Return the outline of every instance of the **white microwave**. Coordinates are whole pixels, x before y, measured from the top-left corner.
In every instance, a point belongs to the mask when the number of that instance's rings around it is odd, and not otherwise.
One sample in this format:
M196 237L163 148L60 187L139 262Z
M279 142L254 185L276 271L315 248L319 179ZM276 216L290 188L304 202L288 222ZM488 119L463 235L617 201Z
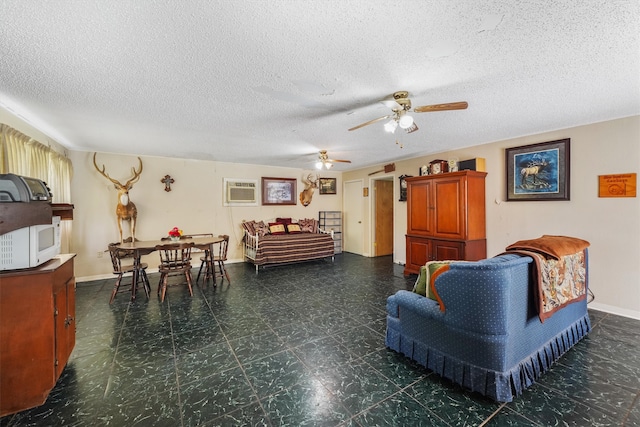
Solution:
M0 235L0 270L10 270L36 267L48 261L60 253L60 217L55 215L52 219L52 224L43 224L28 226Z

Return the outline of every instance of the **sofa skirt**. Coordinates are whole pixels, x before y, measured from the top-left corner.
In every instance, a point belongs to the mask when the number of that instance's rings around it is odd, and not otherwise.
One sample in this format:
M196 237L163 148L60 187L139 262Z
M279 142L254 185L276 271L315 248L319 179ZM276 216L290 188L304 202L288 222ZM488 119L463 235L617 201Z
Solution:
M550 340L508 370L500 372L473 365L429 346L425 343L417 341L401 333L400 318L387 316L386 346L414 360L437 374L454 382L469 390L482 394L500 402L510 402L538 380L550 367L557 360L587 334L591 328L589 316L585 315L563 330Z

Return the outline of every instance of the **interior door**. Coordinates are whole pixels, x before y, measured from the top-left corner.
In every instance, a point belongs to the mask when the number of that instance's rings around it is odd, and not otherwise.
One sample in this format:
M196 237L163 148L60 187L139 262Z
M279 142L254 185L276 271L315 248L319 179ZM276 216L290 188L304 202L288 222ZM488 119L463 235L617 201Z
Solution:
M343 251L363 255L364 251L364 241L363 218L363 196L362 194L363 184L361 180L344 182L344 197L343 201L344 213L343 221L344 225L343 236Z
M393 178L390 180L374 180L374 187L375 206L374 210L375 214L374 219L375 223L374 238L374 256L393 255L393 208L394 204L393 195Z

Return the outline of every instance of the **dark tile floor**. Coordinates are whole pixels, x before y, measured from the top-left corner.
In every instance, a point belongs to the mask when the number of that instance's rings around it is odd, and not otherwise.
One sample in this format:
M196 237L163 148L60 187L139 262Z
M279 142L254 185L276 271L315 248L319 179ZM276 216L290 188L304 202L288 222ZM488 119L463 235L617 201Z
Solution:
M541 380L511 404L499 404L461 389L384 347L386 297L400 289L412 288L413 278L403 279L401 266L393 265L390 257L370 259L343 253L332 263L324 261L265 269L258 274L247 264L229 264L232 284L197 286L191 298L184 286L170 288L163 305L155 295L156 275L151 275L154 293L149 301L143 296L130 305L126 294L118 295L113 305L108 304L113 279L77 284L77 343L63 375L43 406L0 419L0 426L157 426L241 426L539 426L562 425L640 426L640 321L590 310L594 330L565 356Z

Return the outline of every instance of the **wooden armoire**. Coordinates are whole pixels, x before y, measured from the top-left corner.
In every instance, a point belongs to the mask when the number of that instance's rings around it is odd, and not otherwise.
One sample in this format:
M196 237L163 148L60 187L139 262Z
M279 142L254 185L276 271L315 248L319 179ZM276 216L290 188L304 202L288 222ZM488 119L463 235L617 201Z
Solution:
M407 213L406 258L405 275L418 274L421 266L431 260L478 260L486 258L486 228L485 183L486 172L470 171L464 171L406 178L407 188Z

